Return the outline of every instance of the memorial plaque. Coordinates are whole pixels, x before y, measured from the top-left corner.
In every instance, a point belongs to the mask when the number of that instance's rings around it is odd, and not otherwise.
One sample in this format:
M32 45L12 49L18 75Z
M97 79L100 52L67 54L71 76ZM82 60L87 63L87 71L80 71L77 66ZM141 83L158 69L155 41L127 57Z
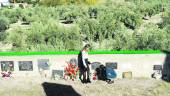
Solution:
M74 65L78 66L78 62L76 58L72 58L71 60L70 58L70 64L76 64Z
M163 70L162 65L154 65L153 70L162 70L162 68Z
M100 68L98 67L102 64L99 62L92 62L91 67L92 70L96 70L96 68Z
M61 77L65 76L64 75L64 70L52 70L52 77L55 78L56 76Z
M38 67L40 71L40 69L44 70L48 70L49 68L49 64L48 66L49 60L50 59L38 59Z
M113 68L113 69L117 69L117 62L106 62L106 67Z
M33 71L33 65L32 61L21 61L17 62L19 63L19 71Z
M1 61L1 70L4 71L14 71L14 62L12 61Z
M132 79L132 72L130 71L128 72L123 72L122 74L122 78L125 78Z

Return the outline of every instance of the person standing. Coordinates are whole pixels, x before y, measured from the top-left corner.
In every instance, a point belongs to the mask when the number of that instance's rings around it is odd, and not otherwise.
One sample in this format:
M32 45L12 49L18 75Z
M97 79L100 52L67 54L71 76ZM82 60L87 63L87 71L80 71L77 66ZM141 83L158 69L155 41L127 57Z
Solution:
M78 60L79 74L79 79L80 79L82 83L91 83L90 78L90 70L89 65L91 64L88 60L88 51L90 47L90 45L88 44L86 44L83 49L79 52L78 56ZM81 77L83 76L83 81ZM86 75L87 73L87 77Z

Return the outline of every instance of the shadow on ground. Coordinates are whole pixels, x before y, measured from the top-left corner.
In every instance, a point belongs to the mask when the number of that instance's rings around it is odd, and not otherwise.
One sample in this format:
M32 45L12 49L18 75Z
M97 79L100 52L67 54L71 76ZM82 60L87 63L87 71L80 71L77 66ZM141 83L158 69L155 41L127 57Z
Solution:
M51 83L46 82L42 83L42 87L43 87L46 94L46 96L82 96L74 90L72 86L68 85L64 85L55 83Z
M170 82L170 51L167 51L163 50L165 51L161 51L166 54L166 56L163 66L162 75L162 79L168 82Z

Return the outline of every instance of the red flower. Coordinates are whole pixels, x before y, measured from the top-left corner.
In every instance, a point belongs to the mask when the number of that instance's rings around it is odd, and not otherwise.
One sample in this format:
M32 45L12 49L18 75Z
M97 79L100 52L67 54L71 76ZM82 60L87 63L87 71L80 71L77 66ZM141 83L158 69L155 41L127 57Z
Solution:
M76 76L78 72L79 68L74 64L71 64L69 62L65 68L65 75L69 76L71 80L72 78L73 82L75 78L76 80ZM64 77L65 79L65 76Z

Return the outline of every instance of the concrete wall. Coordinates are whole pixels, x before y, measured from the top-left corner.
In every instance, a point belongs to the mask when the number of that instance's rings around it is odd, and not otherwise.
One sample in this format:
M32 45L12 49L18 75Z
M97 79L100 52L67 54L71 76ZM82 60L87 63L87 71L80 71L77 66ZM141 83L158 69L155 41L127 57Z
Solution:
M107 55L89 55L89 60L92 62L100 62L103 64L105 64L107 62L117 62L118 64L118 68L116 71L118 75L118 78L122 78L122 72L131 71L132 71L133 77L151 77L151 75L154 71L153 70L153 65L163 65L165 62L166 54L132 54L134 55L128 54L127 55L121 54L111 54ZM40 56L36 55L38 56L4 56L0 57L0 61L14 61L14 73L13 71L14 76L41 76L39 75L38 66L38 59L49 59L50 63L52 64L50 68L49 77L51 74L51 70L58 69L64 69L64 68L66 65L66 61L68 61L72 58L77 58L77 55L44 55ZM33 71L19 71L18 62L19 61L33 61ZM1 67L0 70L1 72Z

